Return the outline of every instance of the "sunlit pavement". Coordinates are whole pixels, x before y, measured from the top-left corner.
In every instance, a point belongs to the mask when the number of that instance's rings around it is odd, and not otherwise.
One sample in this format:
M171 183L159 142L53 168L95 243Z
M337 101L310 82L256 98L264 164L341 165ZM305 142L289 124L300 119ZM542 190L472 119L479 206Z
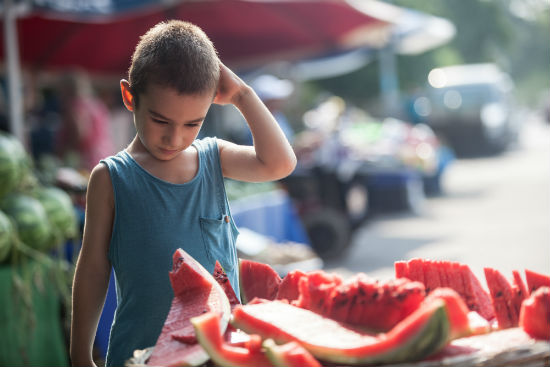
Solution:
M350 249L340 258L325 261L325 270L336 271L345 276L361 271L381 280L393 277L393 263L397 260L419 257L457 261L468 264L480 279L484 279L483 266L490 266L500 270L509 278L513 269L529 269L550 274L550 125L533 116L526 118L517 146L498 156L455 160L445 173L443 180L443 194L437 197L427 198L422 214L398 213L373 217L355 232Z

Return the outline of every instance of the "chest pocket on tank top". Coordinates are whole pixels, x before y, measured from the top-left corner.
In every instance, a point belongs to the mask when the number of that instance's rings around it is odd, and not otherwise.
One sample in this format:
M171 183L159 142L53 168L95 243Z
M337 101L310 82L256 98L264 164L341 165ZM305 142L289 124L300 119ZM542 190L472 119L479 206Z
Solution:
M235 241L238 233L234 229L234 225L231 218L224 214L221 219L215 219L200 217L200 222L202 238L206 253L213 265L217 259L218 260L226 272L233 270L236 262L236 256Z

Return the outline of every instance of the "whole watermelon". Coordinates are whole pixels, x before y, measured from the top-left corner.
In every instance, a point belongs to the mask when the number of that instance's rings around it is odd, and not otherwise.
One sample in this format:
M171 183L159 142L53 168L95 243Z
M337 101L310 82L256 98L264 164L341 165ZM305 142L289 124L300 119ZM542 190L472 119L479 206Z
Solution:
M12 218L15 223L16 229L19 239L28 246L38 250L45 251L49 250L52 245L52 238L53 236L50 223L47 216L46 211L40 201L30 196L17 193L12 193L4 198L2 202L1 208L6 214Z
M21 152L22 146L17 146L21 144L7 134L0 133L0 197L4 196L11 191L16 188L22 176L22 171L21 160L22 162Z
M42 187L36 190L35 196L40 202L46 211L49 220L63 240L70 238L74 238L77 234L77 217L70 197L64 190L52 186L50 187Z
M0 211L0 263L4 262L8 256L12 247L13 242L14 230L13 226L8 216L4 212Z

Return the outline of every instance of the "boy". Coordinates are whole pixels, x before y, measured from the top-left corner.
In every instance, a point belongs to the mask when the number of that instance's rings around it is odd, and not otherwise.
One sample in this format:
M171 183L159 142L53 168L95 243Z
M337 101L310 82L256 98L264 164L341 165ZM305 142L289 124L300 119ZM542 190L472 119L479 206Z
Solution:
M296 163L296 157L277 123L252 89L220 62L211 41L198 27L180 20L158 24L141 37L132 58L128 81L122 80L120 84L124 104L133 114L137 134L126 150L104 160L93 169L88 186L86 216L82 246L77 264L73 288L73 309L71 331L71 358L74 366L93 366L92 347L112 267L115 272L118 305L110 336L106 365L122 366L135 350L154 345L168 313L173 295L168 277L173 252L180 246L212 272L216 259L221 262L234 287L238 287L238 271L235 242L238 232L231 218L223 184L223 177L252 182L277 180L291 173ZM240 146L214 138L196 139L211 103L236 105L245 118L253 135L254 146Z

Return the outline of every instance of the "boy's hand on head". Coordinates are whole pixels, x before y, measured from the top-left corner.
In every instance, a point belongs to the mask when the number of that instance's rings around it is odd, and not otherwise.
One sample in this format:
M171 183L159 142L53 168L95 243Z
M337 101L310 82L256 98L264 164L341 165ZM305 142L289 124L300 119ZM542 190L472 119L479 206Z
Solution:
M216 94L213 102L220 105L231 104L237 105L242 97L249 88L235 73L222 63L220 61L220 77Z

